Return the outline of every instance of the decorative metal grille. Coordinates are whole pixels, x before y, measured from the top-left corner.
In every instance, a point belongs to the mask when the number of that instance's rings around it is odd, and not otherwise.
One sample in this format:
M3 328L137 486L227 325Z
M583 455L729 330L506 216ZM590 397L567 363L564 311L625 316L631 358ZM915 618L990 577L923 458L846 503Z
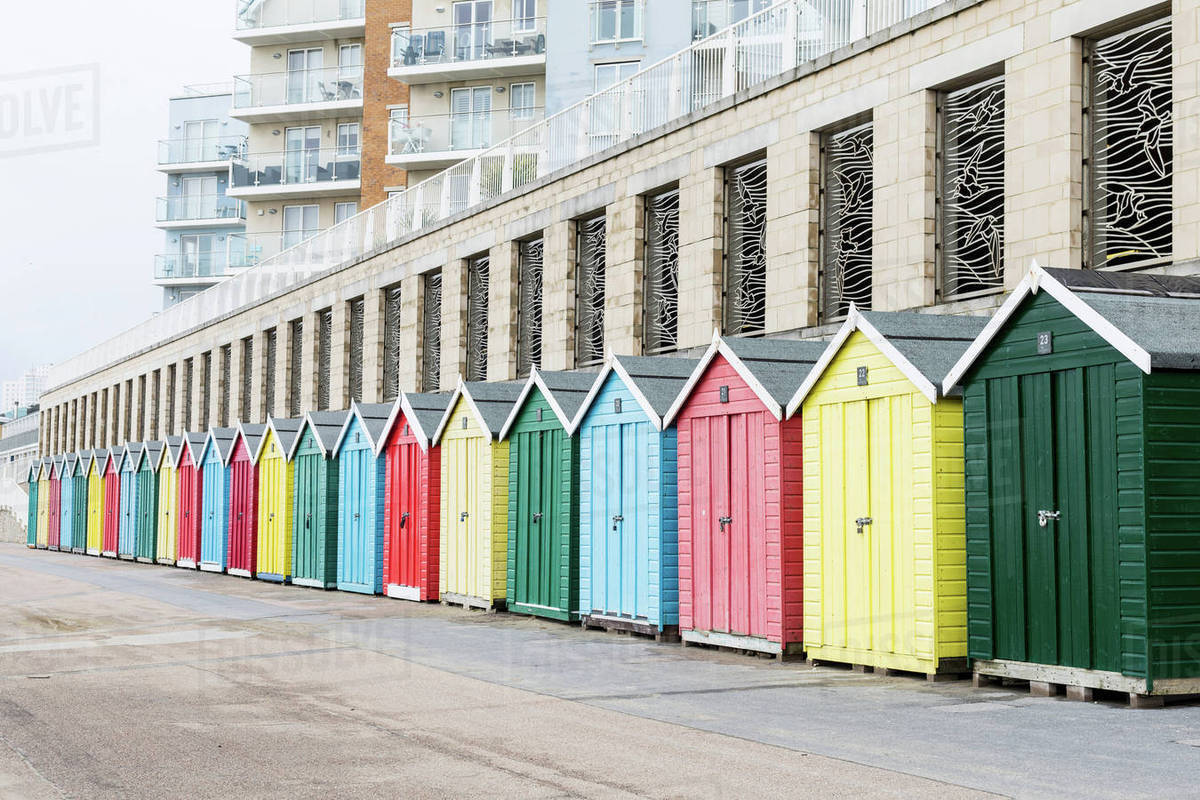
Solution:
M385 295L384 324L384 354L383 375L384 401L392 401L399 396L399 361L401 349L401 290L399 285L386 290Z
M821 318L826 321L846 316L851 302L864 309L870 309L872 295L873 129L871 123L827 136L824 145L825 170L823 188Z
M483 381L487 379L490 274L490 256L485 254L475 257L468 262L467 279L467 330L466 381Z
M679 227L679 193L677 189L646 198L644 275L644 352L648 354L669 351L677 348Z
M230 420L231 388L231 376L232 354L231 345L223 345L220 350L220 358L219 365L220 371L219 426L228 426Z
M362 402L363 375L364 315L365 306L363 297L349 302L349 335L350 339L348 365L349 370L348 385L350 397L353 401Z
M941 289L944 297L956 297L1003 288L1002 256L1004 235L1004 78L945 94L942 106L943 148L940 192L941 232Z
M264 373L264 385L265 413L269 416L275 413L277 352L277 328L272 328L265 333Z
M765 244L767 193L767 167L765 159L727 170L726 193L727 223L727 250L725 260L725 281L723 323L724 332L728 334L756 333L765 329L766 287L766 255Z
M201 432L207 431L211 423L211 399L212 393L211 389L212 377L212 351L207 351L202 355L201 374L201 409L198 424Z
M152 409L151 418L150 439L155 440L159 439L160 425L161 393L161 370L157 370L153 373L152 384L151 405Z
M544 240L540 238L519 243L518 248L518 319L517 378L527 377L534 367L540 367L542 346L542 304Z
M256 415L252 413L253 391L253 337L245 337L242 342L240 418L248 422L256 420Z
M592 365L604 359L604 319L606 251L606 217L599 216L577 224L576 252L577 256L576 285L576 363L580 366Z
M330 406L331 356L333 322L331 309L320 312L318 331L318 365L317 406L318 410L329 410Z
M117 405L123 412L121 435L122 443L134 440L132 422L132 411L134 403L133 392L133 380L128 380L125 384L124 394L117 397L124 397L124 405Z
M1086 117L1088 132L1088 213L1089 267L1097 268L1120 266L1169 259L1172 252L1172 192L1173 174L1171 21L1166 20L1092 43L1088 54L1089 100Z
M138 441L145 442L147 430L146 377L143 375L138 377L138 395L137 435L134 438Z
M184 367L184 376L183 395L182 399L183 403L181 429L181 433L185 433L190 431L192 427L193 388L194 376L194 363L193 359L186 359Z
M303 362L303 319L297 319L289 322L289 365L288 388L288 415L294 418L299 417L301 413Z
M174 435L175 431L176 415L175 397L177 384L177 373L176 366L173 364L168 366L167 372L166 391L166 424L163 433L166 435Z
M441 358L442 276L441 271L427 273L424 278L422 365L422 391L436 391L440 386Z

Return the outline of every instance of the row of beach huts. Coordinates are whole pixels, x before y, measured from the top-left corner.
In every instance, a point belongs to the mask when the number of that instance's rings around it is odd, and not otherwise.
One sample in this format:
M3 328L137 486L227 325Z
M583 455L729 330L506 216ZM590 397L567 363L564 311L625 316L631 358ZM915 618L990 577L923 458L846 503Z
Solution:
M1013 679L1086 697L1095 689L1123 692L1137 705L1158 705L1164 696L1200 693L1200 279L1043 269L1035 265L992 318L852 311L831 342L717 337L701 358L610 357L599 372L535 372L526 382L461 383L453 393L402 393L394 404L353 404L352 408L45 458L30 474L28 545L329 589L490 608L722 647L935 676L974 671L978 680Z

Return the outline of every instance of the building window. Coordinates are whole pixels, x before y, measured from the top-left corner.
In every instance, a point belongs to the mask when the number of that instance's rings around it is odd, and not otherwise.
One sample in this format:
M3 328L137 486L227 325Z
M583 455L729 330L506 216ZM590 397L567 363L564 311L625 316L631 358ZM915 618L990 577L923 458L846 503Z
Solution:
M283 210L283 222L282 245L284 249L294 246L315 235L319 232L319 205L305 205L285 206Z
M349 302L348 307L349 325L348 390L352 401L362 402L363 396L362 388L363 384L364 315L365 307L364 299L360 297Z
M872 296L873 176L873 130L870 122L853 128L824 136L821 149L823 173L821 187L821 255L820 308L822 323L845 317L852 302L865 310L870 308Z
M360 153L361 131L360 123L340 123L337 128L337 156L342 157L358 157Z
M231 376L232 356L232 345L225 345L220 348L219 355L219 367L220 371L219 386L219 404L218 409L219 425L223 427L230 426L230 412L232 396Z
M637 40L642 37L642 0L591 0L591 44L598 44Z
M384 328L383 398L386 403L395 400L399 394L399 361L402 343L401 326L401 290L399 285L385 289Z
M734 24L770 6L774 0L692 0L692 32L693 40L703 39L730 25Z
M1169 260L1172 254L1172 196L1173 172L1171 20L1157 21L1131 31L1088 43L1085 58L1085 208L1086 266L1093 268L1145 266Z
M491 135L491 102L493 91L490 86L451 89L450 147L455 150L468 149L481 149L489 146Z
M303 319L297 319L289 322L289 365L288 396L287 403L289 416L295 418L301 415L303 360Z
M523 32L534 30L536 25L537 5L537 0L513 0L513 27L514 31Z
M487 379L489 312L490 254L482 254L467 261L467 324L466 381L483 381Z
M621 140L622 124L625 118L622 113L624 94L621 90L607 91L637 73L641 62L621 62L594 65L594 89L598 96L592 98L589 104L589 134L592 151L598 151L614 145Z
M339 46L339 58L338 81L335 96L335 100L350 100L362 97L358 87L363 75L363 46L359 44L347 44Z
M679 193L676 188L646 198L644 258L643 350L647 355L677 349L679 225Z
M323 411L329 410L331 394L330 390L333 329L332 309L326 309L318 313L318 328L317 387L317 410Z
M335 224L339 224L356 215L358 211L358 206L357 202L351 201L339 202L335 204Z
M518 243L518 281L517 378L526 378L535 367L540 367L542 347L542 288L544 239L539 238Z
M534 119L536 104L536 87L533 82L510 84L510 118L515 121Z
M999 78L941 95L939 106L941 133L940 172L938 186L940 292L944 298L962 297L1003 288L1002 256L1004 235L1004 78Z
M723 332L733 335L762 332L765 327L766 290L766 258L765 241L767 198L767 166L765 158L742 165L728 168L726 172L726 245L723 302Z
M441 356L442 275L440 270L426 274L423 278L424 286L423 298L422 345L421 373L422 377L422 391L436 391L440 388Z
M263 393L265 401L265 414L269 417L276 414L275 399L277 356L277 328L272 328L265 332L264 379Z
M606 218L602 215L576 223L576 365L587 366L601 362L604 357L604 317L606 250Z

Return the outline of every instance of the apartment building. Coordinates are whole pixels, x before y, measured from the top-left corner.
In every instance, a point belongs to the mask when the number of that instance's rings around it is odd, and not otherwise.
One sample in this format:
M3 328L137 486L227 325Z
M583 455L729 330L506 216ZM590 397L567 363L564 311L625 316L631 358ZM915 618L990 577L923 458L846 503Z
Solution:
M247 148L232 161L227 195L246 204L246 251L253 262L268 258L356 214L361 203L366 13L365 0L237 0L235 39L250 46L249 72L234 77L232 116L248 125Z
M0 414L10 414L17 408L36 405L41 394L46 389L50 371L50 365L41 365L30 369L16 379L4 381L0 386Z
M156 225L165 232L162 251L155 256L154 282L163 289L164 309L190 297L251 264L245 241L245 203L228 195L229 165L246 151L247 124L229 117L232 96L229 84L185 87L183 93L169 100L169 135L159 142L158 170L166 175L166 192L157 200Z

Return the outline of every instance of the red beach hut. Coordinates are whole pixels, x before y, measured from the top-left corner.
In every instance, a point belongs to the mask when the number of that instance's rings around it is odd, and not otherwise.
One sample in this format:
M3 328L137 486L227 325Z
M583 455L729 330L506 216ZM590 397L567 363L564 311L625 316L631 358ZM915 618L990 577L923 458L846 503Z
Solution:
M179 444L180 450L176 455L177 471L177 508L176 521L178 534L176 566L197 569L200 561L200 537L202 517L202 472L198 465L198 460L208 436L203 433L187 433Z
M253 458L266 431L266 425L239 423L227 464L230 470L228 574L253 578L256 572L258 500L258 470Z
M101 556L116 558L118 549L120 525L120 507L121 485L119 466L125 448L114 448L107 453L101 472L105 496Z
M386 467L383 572L384 593L389 597L418 601L439 599L440 448L429 443L447 409L451 394L417 393L402 393L396 402L380 438L378 455L384 455Z
M802 436L798 418L784 419L785 406L826 348L823 342L773 339L723 338L716 336L664 419L678 428L679 580L680 626L682 640L782 655L802 650L803 609L802 512Z

